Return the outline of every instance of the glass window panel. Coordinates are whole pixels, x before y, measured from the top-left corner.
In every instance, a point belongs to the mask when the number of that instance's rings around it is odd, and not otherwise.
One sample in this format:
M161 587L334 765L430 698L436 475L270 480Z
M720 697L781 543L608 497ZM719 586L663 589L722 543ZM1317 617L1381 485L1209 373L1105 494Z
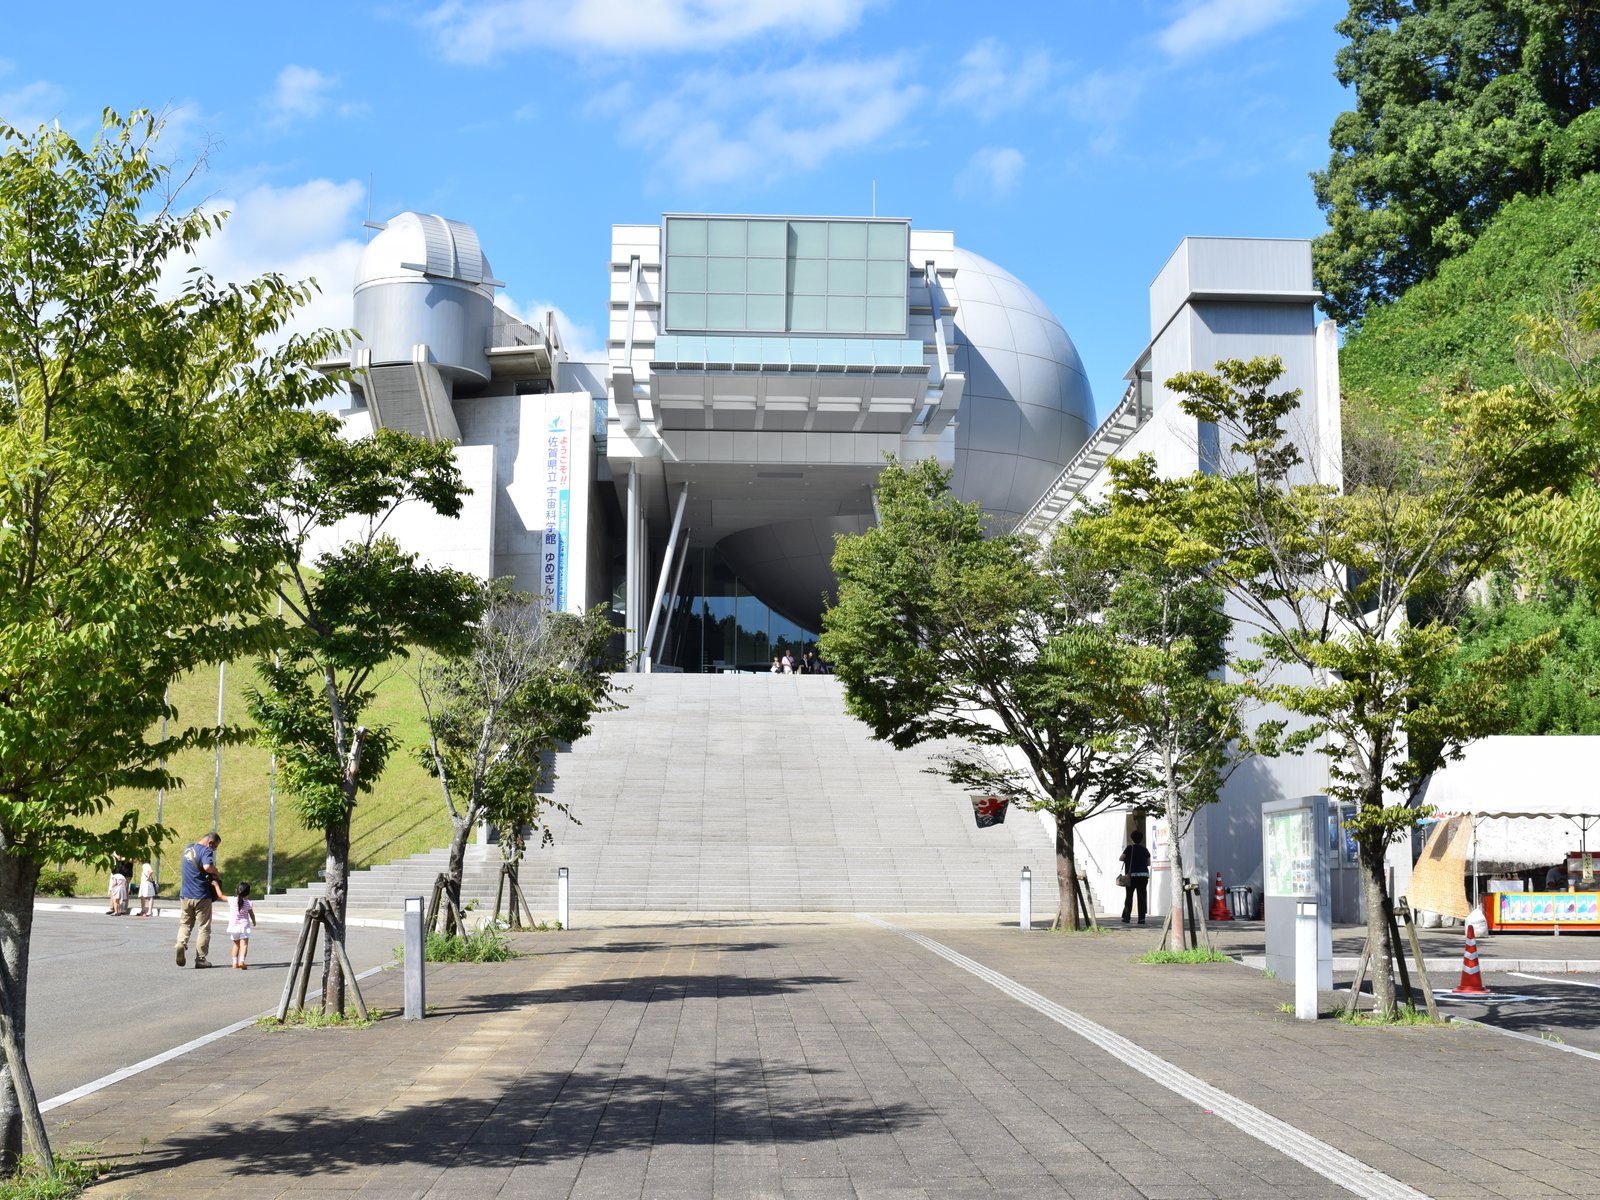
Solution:
M826 302L823 297L796 295L789 300L789 326L790 330L819 331L826 329Z
M829 228L829 258L866 258L867 224L860 222L832 222Z
M761 359L762 339L754 337L740 337L735 339L734 362L739 363L759 363Z
M741 220L727 220L716 219L707 221L707 253L711 255L723 255L743 257L746 251L745 242L745 222Z
M712 292L734 292L743 293L745 289L745 260L741 258L708 258L706 262L706 290Z
M789 244L790 256L798 258L822 258L827 256L827 224L823 222L790 222L789 227Z
M896 259L904 261L908 258L907 237L907 226L897 223L890 224L873 224L868 227L868 257L879 260Z
M862 296L866 291L866 263L855 261L829 261L829 293L834 296L845 295Z
M867 282L867 294L875 296L904 297L907 286L907 268L905 263L900 261L873 261L866 264Z
M827 264L821 261L797 259L791 264L792 276L792 291L797 294L808 295L821 295L827 291Z
M827 327L828 332L858 333L866 331L866 300L861 297L842 297L834 296L827 299Z
M676 328L701 329L705 328L706 310L706 299L704 295L691 293L673 293L668 296L668 325Z
M749 221L747 228L748 248L747 253L752 257L767 257L784 258L787 252L785 223L777 221Z
M735 339L730 337L708 337L704 340L706 344L705 363L725 365L733 363L735 354Z
M784 330L784 311L785 303L783 295L750 295L747 299L747 328L752 330L779 331Z
M667 274L667 284L669 292L683 291L688 292L704 291L706 279L706 259L699 257L669 256Z
M702 219L687 219L676 218L668 220L667 234L668 254L704 254L706 250L706 221Z
M747 291L754 293L775 294L780 295L785 291L786 275L786 262L782 259L749 259L747 263Z
M873 297L866 301L866 329L875 332L902 333L905 328L906 310L904 301L896 298Z
M741 329L745 327L745 298L742 294L734 295L713 294L707 297L707 327L714 329Z

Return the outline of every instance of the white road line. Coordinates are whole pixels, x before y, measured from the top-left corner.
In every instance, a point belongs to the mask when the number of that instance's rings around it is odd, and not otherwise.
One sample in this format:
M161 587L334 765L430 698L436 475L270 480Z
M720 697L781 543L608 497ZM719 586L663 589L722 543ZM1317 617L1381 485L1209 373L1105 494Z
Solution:
M1555 977L1549 977L1523 972L1510 972L1510 974L1523 978L1543 982L1600 989L1600 984L1577 980Z
M277 1005L271 1009L234 1023L129 1066L117 1070L79 1087L51 1098L41 1103L41 1112L48 1112L175 1059L250 1026L263 1017L275 1014ZM371 968L357 975L357 982L388 968L386 964ZM308 1000L320 997L320 991L308 996Z
M1178 1095L1211 1112L1267 1146L1291 1158L1356 1195L1373 1200L1428 1200L1427 1196L1309 1134L1201 1080L1129 1040L1075 1012L1061 1006L992 969L933 940L867 914L857 914L863 920L900 935L974 975L1101 1048L1120 1061Z

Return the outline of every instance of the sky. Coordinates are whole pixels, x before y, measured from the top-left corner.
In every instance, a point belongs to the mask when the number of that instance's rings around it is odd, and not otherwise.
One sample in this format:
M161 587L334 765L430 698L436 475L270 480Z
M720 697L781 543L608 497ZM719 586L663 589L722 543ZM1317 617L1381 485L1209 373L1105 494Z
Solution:
M1121 397L1122 376L1149 339L1148 286L1184 235L1313 237L1325 227L1307 175L1328 162L1327 130L1355 98L1332 78L1343 0L389 0L235 6L175 1L152 7L95 1L81 6L17 5L0 30L0 120L27 131L51 120L87 139L104 108L166 111L162 155L183 169L203 159L187 200L232 216L199 258L220 277L240 281L269 269L317 281L322 291L300 324L349 326L353 270L370 232L362 225L411 208L472 224L504 289L498 303L527 318L554 306L570 344L603 351L612 223L658 223L663 212L871 215L909 217L916 227L955 230L956 242L1016 274L1049 304L1079 348L1102 416Z

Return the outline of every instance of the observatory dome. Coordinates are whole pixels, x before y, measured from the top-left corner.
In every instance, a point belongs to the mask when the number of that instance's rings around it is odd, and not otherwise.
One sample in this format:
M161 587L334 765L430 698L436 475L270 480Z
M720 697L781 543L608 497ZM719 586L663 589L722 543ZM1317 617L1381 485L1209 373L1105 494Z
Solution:
M365 248L358 263L354 289L354 317L361 345L371 351L373 364L412 362L419 344L427 346L427 358L448 377L488 378L486 351L495 281L474 229L467 224L435 215L407 211L394 216Z
M981 256L957 247L955 253L956 332L952 366L967 376L955 436L953 490L962 499L977 502L997 517L1020 517L1035 502L1086 440L1096 424L1090 386L1071 338L1043 301L1013 275Z

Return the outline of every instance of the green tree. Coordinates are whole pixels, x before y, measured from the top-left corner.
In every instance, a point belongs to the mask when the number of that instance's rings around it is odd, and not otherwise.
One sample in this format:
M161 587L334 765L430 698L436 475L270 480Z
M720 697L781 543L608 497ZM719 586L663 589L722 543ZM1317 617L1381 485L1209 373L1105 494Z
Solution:
M897 748L951 738L967 747L943 758L944 774L962 787L1004 796L1028 811L1046 811L1054 821L1061 924L1074 928L1088 919L1079 904L1075 833L1079 821L1145 796L1151 782L1136 741L1116 712L1106 707L1098 680L1108 653L1106 635L1096 619L1104 601L1103 581L1064 543L1039 556L1037 544L1012 535L988 536L981 510L950 495L949 474L931 459L905 467L891 458L878 483L879 524L861 535L840 537L833 559L840 599L824 615L821 650L843 682L848 710Z
M403 503L422 503L444 517L460 513L462 485L451 447L388 429L352 441L341 437L337 418L327 413L302 413L290 420L253 465L263 491L258 514L247 534L278 561L277 590L287 613L278 633L279 658L257 663L262 686L247 692L249 709L278 756L280 782L294 800L305 827L325 834L325 896L338 920L337 940L344 938L352 818L360 795L370 791L395 743L388 725L363 725L377 673L419 647L446 652L465 650L482 603L478 581L458 571L424 565L382 532L388 519ZM344 973L330 944L324 958L323 1011L344 1012ZM344 539L325 551L316 547L325 530L336 530Z
M1514 719L1504 732L1522 735L1600 735L1600 612L1586 587L1551 581L1519 598L1508 575L1501 574L1493 581L1488 597L1470 607L1462 619L1462 662L1470 663L1537 638L1554 638L1535 674L1511 684L1507 702Z
M1505 201L1519 194L1541 194L1600 167L1600 15L1596 0L1351 0L1348 15L1336 28L1350 42L1336 54L1335 76L1356 93L1356 108L1338 115L1330 132L1330 165L1312 176L1317 202L1327 214L1330 229L1314 244L1315 273L1331 315L1345 324L1359 323L1368 305L1394 299L1411 285L1430 276L1443 260L1466 248Z
M154 156L160 124L148 115L106 112L99 135L86 146L56 127L31 135L0 125L0 631L0 1009L0 1033L25 1046L28 954L35 887L42 863L153 853L164 832L133 807L109 830L97 823L116 790L178 785L159 765L182 746L204 743L212 732L178 727L164 742L148 738L164 711L165 684L189 670L262 649L264 629L224 617L260 611L271 588L271 556L237 536L237 515L253 501L249 472L253 450L280 416L328 395L331 385L308 366L336 349L330 335L283 338L285 324L308 290L272 275L241 287L219 285L200 270L185 275L175 293L160 287L163 270L199 245L223 219L172 208L177 181ZM0 1172L16 1166L23 1136L16 1059L9 1060L0 1089Z
M1167 537L1188 523L1174 512L1174 502L1191 498L1172 488L1157 521L1145 505L1116 500L1109 505L1081 509L1056 532L1057 544L1078 544L1103 579L1102 629L1108 634L1106 666L1096 678L1105 691L1104 701L1139 740L1155 784L1155 803L1171 832L1172 869L1168 872L1171 948L1183 949L1184 841L1199 810L1217 801L1228 778L1251 757L1302 747L1304 733L1284 739L1285 721L1273 720L1251 725L1250 716L1260 703L1262 662L1229 657L1232 621L1225 609L1226 595L1199 564L1168 553ZM1112 461L1113 479L1153 474L1153 460L1143 456L1130 464Z
M558 745L572 743L589 732L592 715L615 707L616 678L608 671L607 648L613 631L606 608L597 606L583 616L550 611L544 597L512 592L505 580L485 586L485 608L468 647L458 656L423 659L416 678L430 739L420 752L423 765L439 780L453 831L446 873L450 897L459 909L466 844L479 822L487 818L500 826L514 879L527 828L542 828L547 843L552 836L543 819L546 808L571 816L565 804L549 799L540 789L554 779L544 766ZM453 932L453 918L445 911L445 932Z
M1458 671L1460 638L1455 622L1472 585L1508 553L1514 499L1573 469L1572 445L1529 393L1494 392L1453 407L1450 422L1416 443L1388 440L1356 447L1345 456L1343 489L1312 480L1282 425L1298 405L1298 391L1272 391L1283 371L1278 359L1218 362L1215 373L1189 371L1168 381L1188 415L1216 425L1226 455L1216 474L1161 480L1146 463L1117 480L1117 502L1143 508L1172 561L1203 572L1233 600L1236 618L1252 631L1269 661L1301 671L1303 683L1275 682L1268 694L1303 719L1328 762L1330 796L1356 805L1351 828L1360 850L1377 1004L1384 1013L1396 1012L1383 852L1425 813L1412 803L1423 781L1476 739L1508 726L1507 683L1530 674L1546 647L1538 641L1516 645Z

